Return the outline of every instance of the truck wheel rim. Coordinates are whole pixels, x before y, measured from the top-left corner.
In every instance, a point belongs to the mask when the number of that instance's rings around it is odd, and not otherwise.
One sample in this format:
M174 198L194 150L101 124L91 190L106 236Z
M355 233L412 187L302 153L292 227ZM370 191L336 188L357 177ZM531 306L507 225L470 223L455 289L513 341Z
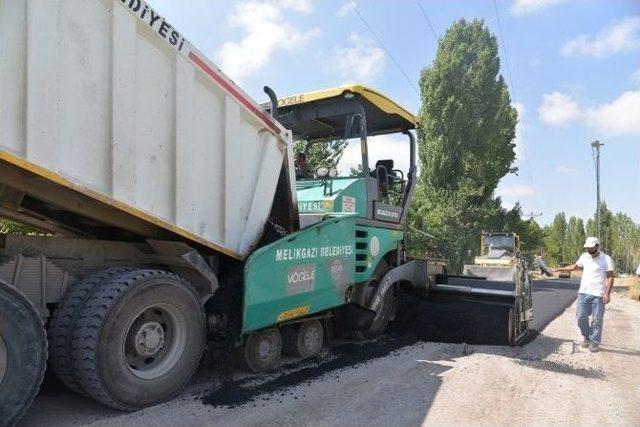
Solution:
M258 344L257 349L257 354L259 359L264 361L269 360L272 358L275 352L275 347L269 338L270 337L264 337Z
M186 321L184 316L178 308L170 304L156 304L141 311L129 326L124 344L123 353L127 367L137 377L148 380L158 378L168 373L179 361L185 349L187 333Z
M3 337L0 334L0 384L2 384L6 371L8 358L7 353L6 345Z
M309 327L305 332L303 337L304 345L307 351L311 351L315 350L318 346L318 342L320 339L320 335L318 329L314 327Z

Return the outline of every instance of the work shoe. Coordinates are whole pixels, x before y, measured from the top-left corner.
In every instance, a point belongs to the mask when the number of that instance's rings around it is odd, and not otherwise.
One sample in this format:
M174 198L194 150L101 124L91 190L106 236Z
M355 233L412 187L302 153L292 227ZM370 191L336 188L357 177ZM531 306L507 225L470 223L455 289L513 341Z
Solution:
M594 353L599 351L599 345L595 343L591 342L589 345L589 350Z
M588 339L585 338L580 344L580 347L583 348L589 348L589 347L591 343Z

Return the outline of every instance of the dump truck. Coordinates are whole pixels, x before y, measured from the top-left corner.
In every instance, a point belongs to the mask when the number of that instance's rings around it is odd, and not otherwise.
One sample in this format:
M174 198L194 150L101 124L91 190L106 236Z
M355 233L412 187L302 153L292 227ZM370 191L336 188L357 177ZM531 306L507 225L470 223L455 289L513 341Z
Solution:
M33 227L34 233L0 236L0 421L12 425L26 412L41 384L47 364L67 388L118 410L134 410L173 398L187 385L197 369L207 344L231 349L249 371L260 373L277 369L283 353L299 357L316 356L329 335L340 334L356 339L375 339L395 317L398 300L404 291L428 297L432 289L446 285L446 265L408 256L406 220L416 182L416 117L383 94L357 84L280 98L267 88L268 106L254 101L143 0L27 1L0 0L0 216ZM293 138L310 145L345 139L360 145L360 173L342 177L329 165L317 168L313 177L295 180ZM369 159L370 136L404 134L408 171L397 170L392 159Z

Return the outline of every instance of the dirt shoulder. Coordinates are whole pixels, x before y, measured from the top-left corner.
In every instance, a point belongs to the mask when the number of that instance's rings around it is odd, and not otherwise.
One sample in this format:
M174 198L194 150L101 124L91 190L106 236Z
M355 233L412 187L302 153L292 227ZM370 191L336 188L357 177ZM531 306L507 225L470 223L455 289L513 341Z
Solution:
M478 348L476 353L456 361L455 367L443 374L443 383L423 424L440 425L621 425L635 426L640 425L640 325L640 304L624 297L625 287L617 287L605 314L602 351L594 354L575 345L579 336L575 322L575 303L547 327L539 337L528 345L513 352Z

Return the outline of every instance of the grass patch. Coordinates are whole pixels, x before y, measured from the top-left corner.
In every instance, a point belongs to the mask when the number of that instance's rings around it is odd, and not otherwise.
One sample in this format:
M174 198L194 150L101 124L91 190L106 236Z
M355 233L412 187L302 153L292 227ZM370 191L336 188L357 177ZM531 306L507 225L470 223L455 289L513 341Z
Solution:
M632 299L639 301L640 299L640 281L637 277L631 276L626 277L615 278L615 285L627 286L627 296Z

